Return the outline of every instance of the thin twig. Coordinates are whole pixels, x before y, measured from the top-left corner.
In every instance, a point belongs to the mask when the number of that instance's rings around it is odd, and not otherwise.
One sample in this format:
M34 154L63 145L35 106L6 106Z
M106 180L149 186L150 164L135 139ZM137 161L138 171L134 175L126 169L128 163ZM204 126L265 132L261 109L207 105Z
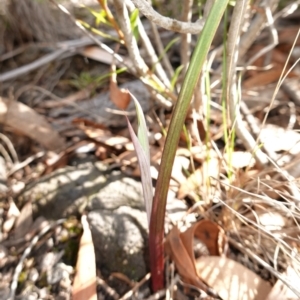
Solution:
M287 59L283 68L279 79L273 94L269 105L269 108L263 119L262 126L266 125L265 124L271 108L272 107L275 100L275 98L282 84L288 75L294 68L298 63L300 60L300 58L291 66L287 72L286 71L287 66L291 56L292 52L295 47L296 42L298 38L300 35L300 29L299 29L296 37L293 44Z
M0 56L0 62L4 61L20 54L32 46L32 44L26 44L19 47Z
M254 138L257 138L259 136L261 129L256 120L249 110L245 102L243 101L241 101L240 106L241 111L243 114L254 136ZM278 156L277 155L272 149L271 147L267 147L266 145L262 145L263 148L271 159L275 161L276 161Z
M97 278L97 285L100 285L108 295L110 299L111 298L115 300L120 300L120 297L118 293L112 288L102 279L98 277Z
M25 65L16 69L0 74L0 82L2 82L13 79L32 71L58 58L61 59L71 56L75 55L77 53L77 49L90 45L94 43L100 47L99 43L105 46L102 49L109 53L113 56L114 55L113 51L108 47L100 42L99 38L95 38L86 37L74 40L59 42L51 45L43 44L43 48L48 48L51 47L55 51L38 59L31 63ZM120 63L128 68L128 64L124 63L122 56L119 60L116 58Z
M246 247L240 243L237 242L233 239L229 237L228 238L230 243L232 244L241 251L245 253L254 260L255 260L278 279L280 280L290 289L299 297L300 297L300 291L295 288L292 283L293 282L289 282L289 278L288 278L277 271L273 268L261 258Z
M155 300L160 299L166 295L166 290L164 289L159 291L158 291L146 299L147 300Z
M7 175L8 176L10 176L21 169L33 162L33 161L42 157L45 156L46 152L45 151L41 151L29 157L22 162L15 164L10 170Z
M0 155L1 153L3 157L6 162L11 164L12 166L13 164L13 162L10 156L9 155L8 151L6 150L2 144L0 144Z
M264 11L266 16L268 27L269 27L272 39L272 43L270 43L262 49L252 57L247 62L244 66L245 70L246 70L248 66L249 66L260 57L267 53L273 49L278 45L278 33L274 25L274 19L272 15L272 12L269 6L267 6Z
M114 3L120 26L123 32L124 36L125 43L130 57L133 62L134 67L136 71L136 73L139 77L147 86L151 88L150 92L160 103L166 107L166 105L170 107L172 104L167 100L159 93L153 89L149 83L148 79L150 70L140 55L139 49L135 39L133 36L131 28L127 9L125 3L121 0L114 0ZM150 78L153 80L161 87L167 92L168 92L163 83L152 73ZM169 92L168 94L170 97L172 93Z
M173 104L173 103L168 100L160 93L156 90L150 85L149 84L148 80L144 79L145 78L140 78L140 79L149 89L149 91L152 97L154 97L160 105L161 105L165 108L168 109L172 108ZM173 97L173 100L177 100L176 99L176 96L173 94L175 97L175 99Z
M170 88L171 86L170 81L159 60L157 56L153 47L153 45L149 38L148 34L147 34L141 21L139 17L138 19L138 23L137 24L141 41L150 59L153 66L155 66L155 71L157 75L162 81L166 87ZM126 4L130 12L132 13L135 8L131 1L126 1Z
M62 99L51 92L42 87L34 85L29 84L29 85L22 86L17 92L16 92L14 101L18 101L18 100L22 94L28 91L38 91L42 93L43 95L48 96L57 101L61 101Z
M282 82L281 88L293 102L294 103L298 106L300 106L300 92L297 86L294 88L291 87L291 84L284 82Z
M57 226L62 224L65 220L66 219L61 219L56 221L52 224L50 224L44 227L31 241L29 245L24 251L22 256L18 264L15 269L11 283L10 289L9 300L14 300L16 291L18 284L18 279L22 270L25 259L27 258L36 244L40 238L50 230Z
M143 0L131 0L134 4L144 16L157 25L169 30L177 32L184 33L199 34L201 31L203 27L205 22L204 19L199 20L194 23L183 22L163 16L156 12L153 8L147 1Z
M237 218L241 220L241 222L250 227L254 228L267 238L271 238L275 241L283 246L288 250L291 252L287 252L288 257L292 259L293 248L286 241L284 237L282 237L275 235L270 231L265 228L264 226L259 223L254 223L256 222L246 217L245 216L234 209L232 203L227 202L222 200L223 199L218 199L221 203L233 213ZM228 186L232 186L223 182L222 181L222 185ZM259 195L255 195L256 198ZM250 194L254 194L252 193L247 193ZM237 189L239 188L233 187Z
M148 71L148 68L144 61L140 55L140 53L136 40L133 36L129 17L127 8L124 1L122 0L115 0L113 1L115 8L117 17L122 31L124 35L124 39L131 61L132 61L137 74L141 76L145 77Z
M3 143L4 141L6 145L10 152L11 156L13 159L14 163L18 163L19 161L17 153L13 145L13 144L8 137L1 133L0 134L0 139L2 139Z
M13 70L7 72L2 74L0 74L0 82L3 82L19 77L28 73L58 58L61 58L63 54L67 53L69 49L65 48L61 48L63 49L57 49L57 50L38 59L33 62ZM72 54L70 53L70 55L74 55Z
M156 25L152 22L150 22L151 27L153 34L154 42L156 45L159 56L162 57L162 63L164 66L170 78L172 78L174 75L174 70L171 64L167 54L165 52L163 44Z
M145 284L145 282L149 281L149 280L151 276L149 272L148 274L146 274L144 278L141 281L134 285L134 287L123 295L119 300L126 300L131 299L135 292L144 284Z
M105 0L98 0L99 3L104 11L105 11L106 15L107 18L114 28L119 36L121 40L124 40L124 35L122 31L120 30L119 26L115 20L115 19L112 14L108 6L107 5L107 1Z
M291 1L293 2L289 4L285 3L285 7L280 11L275 14L274 16L274 20L276 20L281 17L284 18L290 15L295 12L298 8L300 3L300 0L296 1Z
M207 17L213 5L215 0L207 0L204 7L204 11L203 14L205 18Z

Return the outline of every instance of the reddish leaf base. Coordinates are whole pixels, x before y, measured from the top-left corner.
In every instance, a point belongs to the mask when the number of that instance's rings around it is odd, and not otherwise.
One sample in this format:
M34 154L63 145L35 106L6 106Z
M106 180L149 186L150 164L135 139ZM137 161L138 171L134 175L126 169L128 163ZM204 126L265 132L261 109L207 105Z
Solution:
M158 235L154 235L150 225L149 243L150 249L149 247L150 253L150 261L151 279L151 283L153 292L157 292L158 290L162 290L164 287L164 254L163 233Z

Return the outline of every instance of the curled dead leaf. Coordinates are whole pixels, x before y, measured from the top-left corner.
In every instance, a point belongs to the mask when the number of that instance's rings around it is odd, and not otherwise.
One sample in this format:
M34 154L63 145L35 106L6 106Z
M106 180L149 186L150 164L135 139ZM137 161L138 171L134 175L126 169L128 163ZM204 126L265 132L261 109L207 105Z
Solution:
M113 80L113 78L110 82L110 98L111 100L118 108L122 110L126 110L126 109L130 103L131 97L128 90L126 89L120 89L117 84L116 80Z
M208 287L196 268L196 262L194 252L194 239L196 238L206 245L211 255L220 255L223 251L226 241L225 235L223 229L215 223L208 220L203 220L196 223L184 232L181 234L176 226L172 229L167 237L165 246L166 252L174 261L179 274L184 282L193 285L205 291L209 288Z

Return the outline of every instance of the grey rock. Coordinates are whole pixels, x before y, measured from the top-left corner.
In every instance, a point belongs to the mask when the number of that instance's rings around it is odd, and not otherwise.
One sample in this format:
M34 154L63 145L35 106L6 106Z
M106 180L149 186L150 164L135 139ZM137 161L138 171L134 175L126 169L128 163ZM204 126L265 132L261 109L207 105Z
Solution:
M58 263L55 267L48 270L47 273L47 282L52 285L59 282L61 283L63 281L68 281L69 285L71 285L70 276L70 275L73 271L73 268L70 266L68 266L63 263Z
M143 200L142 187L141 183L131 178L127 177L122 178L118 177L115 177L116 180L112 181L109 183L95 195L92 198L89 206L89 210L96 210L101 209L112 210L116 209L121 206L128 206L132 208L135 208L144 210L144 204Z
M84 209L88 204L93 195L98 193L100 189L104 187L109 176L104 165L99 162L95 163L89 163L81 164L75 167L68 166L57 170L49 175L45 176L39 181L27 186L25 192L17 199L22 203L30 200L33 204L33 211L35 216L43 216L49 219L57 219L71 215L77 214Z
M64 253L64 251L61 251L57 253L51 252L46 253L41 259L39 264L39 268L40 268L42 272L49 270L51 270L57 263L62 257Z
M36 213L45 217L56 219L80 212L83 208L89 211L88 216L94 244L97 264L103 275L108 275L112 272L120 272L137 281L147 273L148 259L148 222L144 206L141 182L128 177L124 177L120 172L107 170L100 162L93 163L87 162L73 167L69 166L58 170L36 183L29 186L20 199L24 201L31 199ZM187 208L183 202L175 199L175 193L169 192L167 207L168 220L173 223L178 221L185 215Z
M147 273L148 249L148 222L143 202L142 191L142 186L140 182L125 177L115 182L112 182L103 189L98 194L91 202L92 211L88 214L88 218L92 233L97 263L104 275L108 275L112 272L119 272L123 273L133 280L138 280ZM175 199L175 194L170 191L167 204L167 219L174 224L184 217L187 210L187 206L183 201ZM168 227L166 223L166 231Z
M45 176L37 182L27 186L26 190L19 198L20 202L32 201L34 214L45 217L48 219L57 219L71 215L77 214L87 208L88 210L105 209L113 209L125 205L135 208L143 209L142 187L140 183L131 178L124 178L119 171L107 171L105 166L99 162L93 163L89 162L75 166L69 166L57 170L49 175Z
M147 238L148 234L147 223L147 217L145 212L126 206L122 206L112 211L110 210L101 210L93 211L88 214L88 219L90 224L95 250L97 263L105 276L113 272L120 272L126 275L133 280L138 280L146 274L146 264L145 257L147 257Z

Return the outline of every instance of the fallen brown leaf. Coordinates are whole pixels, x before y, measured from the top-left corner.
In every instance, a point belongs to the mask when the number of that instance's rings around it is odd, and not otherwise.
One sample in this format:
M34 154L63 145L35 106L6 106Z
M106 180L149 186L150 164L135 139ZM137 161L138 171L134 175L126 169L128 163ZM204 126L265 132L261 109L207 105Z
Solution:
M197 287L203 288L203 284L198 277L196 269L192 259L191 258L180 237L180 233L177 227L174 226L167 237L165 250L175 263L175 265L180 275L186 283L192 284Z
M176 226L173 227L166 239L166 252L173 260L178 271L184 282L195 286L206 291L207 287L205 283L202 279L201 274L197 272L193 246L195 237L196 238L201 241L208 249L211 255L218 255L222 253L226 241L224 232L222 228L216 224L208 220L203 220L196 223L184 232L181 234Z
M16 221L14 234L14 238L17 239L18 239L25 236L30 229L33 223L32 212L32 204L31 202L27 202L22 209Z
M222 228L215 223L208 220L203 220L196 223L185 231L186 232L181 233L181 238L186 248L187 248L191 258L194 258L193 249L191 246L193 243L193 239L196 238L205 244L209 251L210 255L219 255L223 253L224 246L226 242L225 234Z
M72 292L73 300L97 300L96 283L96 275L95 254L94 249L91 232L87 220L87 218L84 214L81 219L82 224L83 228L83 233L81 238L76 267L76 272L74 280Z
M17 132L19 132L26 136L27 136L39 143L47 149L50 150L58 150L64 147L64 141L57 132L53 129L45 118L45 117L37 113L32 109L26 105L20 102L14 101L10 101L6 99L0 97L0 124L6 125L12 128Z
M243 82L243 87L246 89L252 88L254 87L267 85L274 82L278 81L280 77L283 72L283 64L282 66L274 67L273 69L261 72L252 77L251 77ZM288 74L288 77L292 77L295 76L293 71Z
M196 263L197 270L205 282L213 288L223 300L265 300L271 289L271 285L262 279L256 274L239 263L225 257L209 256L201 256ZM280 299L286 299L285 297Z
M110 147L114 147L115 149L119 149L130 143L129 139L125 137L114 134L110 133L112 132L99 125L87 122L83 119L75 119L77 120L73 120L73 123L84 132L89 138L106 146Z
M111 100L119 109L124 110L128 107L129 103L130 103L131 97L128 90L124 89L120 89L117 84L116 80L112 78L110 82L110 98Z

